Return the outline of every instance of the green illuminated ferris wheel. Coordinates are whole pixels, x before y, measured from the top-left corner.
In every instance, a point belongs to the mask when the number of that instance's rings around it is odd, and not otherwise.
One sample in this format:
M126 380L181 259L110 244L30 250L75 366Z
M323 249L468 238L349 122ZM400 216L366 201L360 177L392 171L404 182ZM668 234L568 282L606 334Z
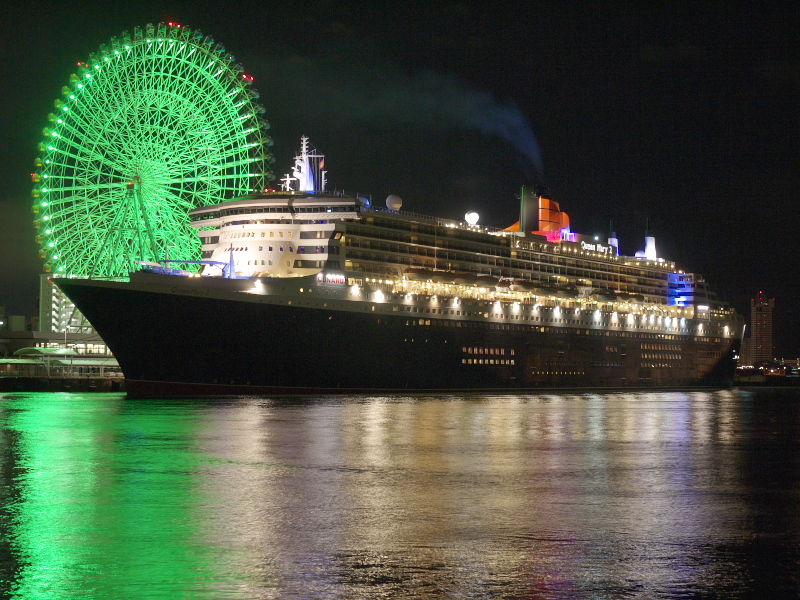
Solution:
M118 277L127 275L137 261L156 261L168 253L171 259L195 260L200 256L200 241L195 231L190 228L188 210L264 189L271 176L268 129L250 77L221 44L198 31L171 24L150 25L125 32L78 65L49 119L32 176L35 220L41 257L46 259L45 270L64 276Z

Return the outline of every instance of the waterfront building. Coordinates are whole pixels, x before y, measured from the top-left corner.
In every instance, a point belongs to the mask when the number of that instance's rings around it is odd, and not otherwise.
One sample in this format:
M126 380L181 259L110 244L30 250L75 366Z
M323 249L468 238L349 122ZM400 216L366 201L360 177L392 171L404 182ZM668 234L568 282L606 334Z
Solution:
M774 360L773 329L773 312L776 298L766 298L763 292L760 290L756 298L751 299L751 331L749 348L748 364L754 365L760 362Z
M58 287L54 285L49 274L41 274L39 290L40 294L39 313L39 326L35 330L44 332L94 333L91 325L74 305Z

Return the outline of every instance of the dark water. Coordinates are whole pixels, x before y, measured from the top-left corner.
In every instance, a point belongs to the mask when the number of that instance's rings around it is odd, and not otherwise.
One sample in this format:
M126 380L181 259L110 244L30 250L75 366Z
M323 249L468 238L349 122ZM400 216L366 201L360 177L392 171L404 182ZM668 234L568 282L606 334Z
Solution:
M27 599L112 598L626 598L766 598L800 596L800 393L722 391L717 392L448 397L389 397L143 402L102 394L0 394L0 597Z

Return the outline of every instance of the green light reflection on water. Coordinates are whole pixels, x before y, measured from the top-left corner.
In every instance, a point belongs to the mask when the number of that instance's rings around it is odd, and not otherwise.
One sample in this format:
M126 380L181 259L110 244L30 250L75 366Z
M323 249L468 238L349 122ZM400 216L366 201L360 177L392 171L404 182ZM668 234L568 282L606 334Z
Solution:
M2 450L3 472L12 466L10 499L4 511L8 527L10 551L17 566L14 581L0 584L1 591L16 599L225 597L227 588L235 584L223 570L222 549L208 544L214 533L202 529L209 524L197 513L200 505L198 480L204 477L205 456L194 441L205 426L203 418L186 418L187 406L179 407L184 418L175 419L169 406L126 404L124 396L89 394L28 394L0 397L0 417L7 442Z
M190 598L194 600L241 598L563 597L797 597L797 503L792 501L800 470L788 451L799 444L800 403L795 392L785 399L726 392L646 392L450 397L381 397L135 402L118 395L0 394L0 598Z

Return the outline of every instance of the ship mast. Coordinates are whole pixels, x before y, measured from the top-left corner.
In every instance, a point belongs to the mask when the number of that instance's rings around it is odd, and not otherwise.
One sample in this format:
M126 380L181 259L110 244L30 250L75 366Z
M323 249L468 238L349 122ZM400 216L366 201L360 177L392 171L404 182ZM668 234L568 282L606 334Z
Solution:
M301 136L301 148L299 154L295 156L292 174L286 174L282 180L282 191L296 191L316 193L325 191L327 184L327 172L324 168L324 155L319 153L314 149L310 149L308 136Z

